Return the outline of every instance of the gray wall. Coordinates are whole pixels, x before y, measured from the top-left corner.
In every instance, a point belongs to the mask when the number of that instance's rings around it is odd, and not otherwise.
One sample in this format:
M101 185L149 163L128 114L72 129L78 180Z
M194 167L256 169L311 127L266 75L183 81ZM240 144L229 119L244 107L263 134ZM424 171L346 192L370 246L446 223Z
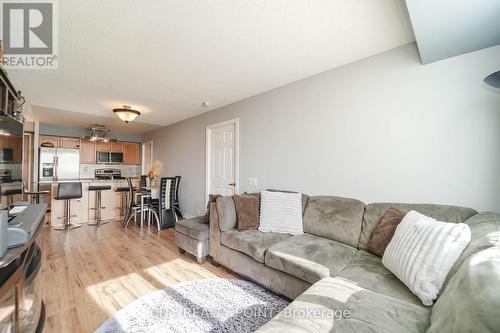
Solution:
M419 0L406 0L408 10L423 64L469 52L482 49L500 44L500 1L496 0Z
M486 75L500 68L500 46L421 66L416 47L412 44L305 79L192 118L147 134L145 138L154 140L154 158L164 161L168 175L182 175L180 199L185 212L194 215L205 206L205 126L239 116L240 122L240 183L242 192L267 188L291 189L314 195L326 194L358 198L367 203L376 201L425 202L469 206L479 210L492 210L500 212L500 96L484 88L481 83ZM248 177L258 177L258 187L248 186Z
M80 137L89 135L89 129L85 128L73 127L53 124L43 123L41 122L39 125L39 133L42 135L50 135L72 137ZM138 142L142 142L142 136L137 134L115 133L111 132L111 137L116 137L119 141Z

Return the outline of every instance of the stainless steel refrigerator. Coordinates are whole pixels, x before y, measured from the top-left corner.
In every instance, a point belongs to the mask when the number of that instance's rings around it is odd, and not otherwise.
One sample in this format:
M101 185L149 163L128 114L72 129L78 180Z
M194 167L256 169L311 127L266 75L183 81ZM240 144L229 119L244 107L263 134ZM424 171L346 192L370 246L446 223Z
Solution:
M79 149L59 148L40 148L39 163L39 181L56 180L78 180L79 178L80 162Z

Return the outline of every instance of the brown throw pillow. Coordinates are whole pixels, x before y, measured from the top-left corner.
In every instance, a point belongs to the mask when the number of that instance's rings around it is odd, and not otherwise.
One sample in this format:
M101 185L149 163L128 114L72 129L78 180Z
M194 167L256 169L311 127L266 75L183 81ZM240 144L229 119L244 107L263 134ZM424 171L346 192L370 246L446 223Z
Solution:
M233 198L235 205L237 217L237 227L239 231L256 229L259 227L260 205L260 197L252 195L234 195Z
M204 215L202 220L200 220L200 223L209 223L210 219L210 205L211 203L215 203L218 198L222 196L221 195L215 194L209 194L209 198L205 215Z
M386 248L390 242L393 236L398 225L406 214L403 213L393 208L389 208L386 212L382 217L380 221L373 231L370 238L367 249L370 252L382 258Z

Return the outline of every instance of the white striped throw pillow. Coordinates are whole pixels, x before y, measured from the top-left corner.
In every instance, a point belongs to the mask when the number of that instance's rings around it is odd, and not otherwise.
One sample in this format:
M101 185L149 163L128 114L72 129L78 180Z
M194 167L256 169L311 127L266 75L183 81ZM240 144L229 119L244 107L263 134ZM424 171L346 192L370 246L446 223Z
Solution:
M291 193L279 192L261 191L261 198L260 221L258 230L264 232L271 232L291 234L294 235L303 234L302 209L301 193Z
M430 306L437 297L449 271L467 246L471 239L471 232L469 226L463 223L453 223L441 222L414 211L409 211L397 227L394 235L387 247L382 259L383 265L387 268L407 286L415 295L419 297L424 305Z

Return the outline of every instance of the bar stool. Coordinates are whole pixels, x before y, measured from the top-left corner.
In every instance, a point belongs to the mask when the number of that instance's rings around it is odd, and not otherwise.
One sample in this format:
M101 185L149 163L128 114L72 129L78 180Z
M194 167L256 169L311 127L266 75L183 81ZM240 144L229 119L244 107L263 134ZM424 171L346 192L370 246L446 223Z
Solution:
M96 205L94 208L90 208L90 209L95 210L95 214L96 220L97 221L89 223L87 224L93 226L97 226L111 222L109 221L103 221L102 218L102 210L107 208L102 206L102 204L101 197L102 199L101 192L104 191L109 190L111 189L111 185L92 185L90 186L89 187L89 191L95 191L96 193Z
M123 215L124 217L128 210L128 199L129 187L117 187L115 191L115 192L119 192L121 195L121 200L120 207L116 207L119 208L122 215Z
M39 196L42 195L46 195L50 193L49 191L29 191L27 188L25 183L23 181L23 193L29 196L30 196L30 203L33 204L38 204L39 202Z
M20 188L13 188L11 189L7 189L2 191L2 195L7 197L7 205L9 206L13 204L13 197L16 195L22 194L22 189Z
M66 230L75 229L81 227L81 224L75 224L71 223L71 218L77 215L71 215L71 199L78 199L82 198L82 184L79 182L66 182L62 183L58 183L57 194L55 200L65 200L65 209L66 215L62 217L58 217L58 219L62 219L66 221L64 224L58 225L53 226L54 230Z

